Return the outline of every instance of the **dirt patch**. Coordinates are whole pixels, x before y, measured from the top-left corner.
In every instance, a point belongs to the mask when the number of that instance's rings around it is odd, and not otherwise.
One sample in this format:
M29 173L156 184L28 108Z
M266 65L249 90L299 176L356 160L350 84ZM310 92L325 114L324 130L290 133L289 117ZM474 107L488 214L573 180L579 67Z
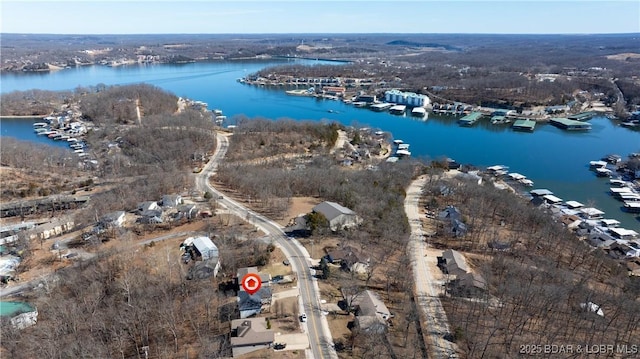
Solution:
M305 354L303 350L296 350L292 351L282 350L275 351L274 349L262 349L257 351L236 357L242 359L272 359L270 358L279 359L305 359Z
M321 200L317 198L311 197L293 197L290 202L289 208L283 218L278 221L278 223L284 226L289 224L290 220L300 215L310 213L313 207L321 202Z

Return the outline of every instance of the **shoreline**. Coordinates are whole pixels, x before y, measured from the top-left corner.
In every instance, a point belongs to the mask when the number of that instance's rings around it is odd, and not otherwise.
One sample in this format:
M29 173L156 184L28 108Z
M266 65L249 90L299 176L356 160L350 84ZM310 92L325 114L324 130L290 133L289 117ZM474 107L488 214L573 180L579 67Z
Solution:
M11 118L20 119L30 119L43 118L49 116L49 114L44 114L46 115L0 115L0 119L13 119Z

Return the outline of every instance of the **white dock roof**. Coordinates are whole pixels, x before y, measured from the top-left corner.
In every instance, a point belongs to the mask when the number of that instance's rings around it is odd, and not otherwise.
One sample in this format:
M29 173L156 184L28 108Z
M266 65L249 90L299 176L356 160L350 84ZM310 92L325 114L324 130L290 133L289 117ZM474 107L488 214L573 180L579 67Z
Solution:
M558 203L563 201L562 199L551 194L547 194L549 195L544 195L543 198L547 201L553 203Z
M565 204L570 208L579 208L585 206L581 203L576 201L567 201Z

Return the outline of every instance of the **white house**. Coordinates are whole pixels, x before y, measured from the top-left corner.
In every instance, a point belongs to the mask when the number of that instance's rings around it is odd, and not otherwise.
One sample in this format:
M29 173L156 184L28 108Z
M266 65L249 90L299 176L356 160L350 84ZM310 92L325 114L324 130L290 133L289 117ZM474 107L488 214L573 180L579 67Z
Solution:
M350 209L338 204L334 202L325 201L313 207L312 211L323 215L328 220L331 231L336 231L340 229L347 229L359 225L362 221L356 214L355 212Z

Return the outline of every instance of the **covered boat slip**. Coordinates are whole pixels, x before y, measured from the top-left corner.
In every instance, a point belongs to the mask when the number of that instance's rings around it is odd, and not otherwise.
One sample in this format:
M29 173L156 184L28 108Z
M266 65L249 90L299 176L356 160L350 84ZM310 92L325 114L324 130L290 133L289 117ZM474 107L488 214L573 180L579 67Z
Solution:
M479 112L473 112L459 119L458 122L461 126L471 126L476 123L479 119L483 117L483 113Z
M549 121L550 124L556 127L567 130L590 130L592 126L588 123L580 121L567 118L551 118Z

